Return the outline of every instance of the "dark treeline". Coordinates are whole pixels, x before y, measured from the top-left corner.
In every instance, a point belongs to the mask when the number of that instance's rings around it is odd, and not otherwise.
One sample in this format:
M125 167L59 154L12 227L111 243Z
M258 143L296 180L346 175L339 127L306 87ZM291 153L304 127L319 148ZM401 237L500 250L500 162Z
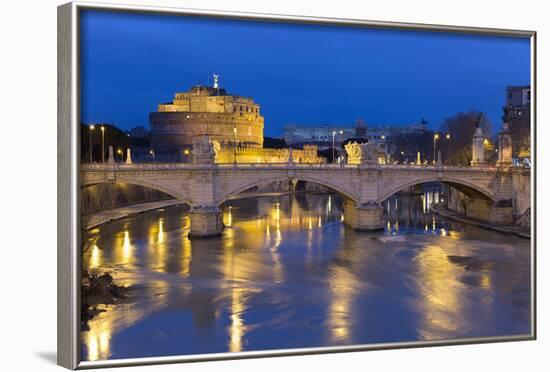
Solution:
M101 150L102 144L102 127L104 127L104 157L106 162L108 157L109 146L113 146L115 159L119 160L124 156L127 148L137 146L149 146L149 137L141 138L130 137L129 133L125 132L114 125L106 124L95 124L92 130L90 125L84 124L80 124L81 144L81 160L84 164L90 162L90 143L92 148L91 154L93 162L102 162L102 154ZM118 154L119 149L124 154Z

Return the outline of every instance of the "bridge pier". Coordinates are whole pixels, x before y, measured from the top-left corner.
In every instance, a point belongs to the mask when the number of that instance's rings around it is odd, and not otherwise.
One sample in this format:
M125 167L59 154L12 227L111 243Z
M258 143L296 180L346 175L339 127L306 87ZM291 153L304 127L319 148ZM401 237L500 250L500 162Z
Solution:
M222 234L224 226L223 226L221 210L215 206L199 206L197 207L193 207L189 213L190 215L190 227L189 238L201 238L216 237Z
M358 205L352 201L346 200L343 205L344 209L344 224L357 231L362 231L369 232L384 230L383 217L383 209L378 202L369 202Z

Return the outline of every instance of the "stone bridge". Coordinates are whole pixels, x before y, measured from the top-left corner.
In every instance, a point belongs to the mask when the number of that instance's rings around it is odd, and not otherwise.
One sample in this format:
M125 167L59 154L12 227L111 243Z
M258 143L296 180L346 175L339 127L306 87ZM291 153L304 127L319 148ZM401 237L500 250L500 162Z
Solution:
M112 162L103 164L83 164L81 168L81 187L104 183L123 183L139 185L161 191L191 206L191 236L200 237L220 234L223 229L220 207L227 199L254 186L276 181L286 180L290 182L305 181L323 185L345 196L344 209L344 220L347 225L358 230L377 230L383 227L381 203L396 193L410 186L430 182L440 182L464 193L471 204L471 214L476 215L476 209L484 208L483 215L495 222L508 223L513 220L515 200L522 191L517 189L517 177L528 178L523 184L529 184L530 172L509 167L474 166L470 167L452 167L439 164L430 166L425 165L305 164L290 163L272 164L212 164L190 163L153 163L125 164Z

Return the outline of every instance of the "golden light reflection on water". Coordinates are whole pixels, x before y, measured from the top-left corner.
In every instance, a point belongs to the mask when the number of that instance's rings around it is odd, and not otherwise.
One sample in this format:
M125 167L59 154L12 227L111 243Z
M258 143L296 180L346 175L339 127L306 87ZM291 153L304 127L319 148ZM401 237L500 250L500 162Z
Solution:
M148 252L148 264L149 269L159 272L165 272L166 268L167 250L168 248L166 242L166 234L164 230L164 218L160 216L157 224L151 224L149 228L149 243L147 248Z
M424 314L423 319L424 323L420 328L421 337L426 340L439 339L454 335L465 326L462 298L467 287L460 280L463 270L449 261L447 252L439 245L428 245L420 252L416 258L421 279L419 288L421 300L420 305L420 311Z
M130 232L127 226L125 226L124 231L116 235L115 242L113 249L113 264L122 265L128 265L128 267L134 266L135 258L134 247L131 242Z
M244 298L243 294L245 290L241 288L232 288L231 303L231 313L230 317L231 323L229 333L229 352L239 352L243 350L243 339L246 329L242 316L245 309Z
M192 247L190 239L184 236L183 241L182 266L181 272L180 272L183 277L188 277L190 274L190 267L192 259Z
M96 319L89 321L90 330L85 333L85 343L87 347L87 360L94 361L106 359L111 355L110 348L110 343L112 328L111 317L107 317L104 319Z
M96 244L93 244L90 249L90 256L88 262L89 262L88 267L90 269L97 269L101 267L102 261L102 252Z
M351 322L351 306L357 291L357 280L347 267L335 267L331 268L329 283L331 287L331 292L329 309L328 314L328 327L331 333L330 335L333 342L341 344L351 342L351 330L353 326Z

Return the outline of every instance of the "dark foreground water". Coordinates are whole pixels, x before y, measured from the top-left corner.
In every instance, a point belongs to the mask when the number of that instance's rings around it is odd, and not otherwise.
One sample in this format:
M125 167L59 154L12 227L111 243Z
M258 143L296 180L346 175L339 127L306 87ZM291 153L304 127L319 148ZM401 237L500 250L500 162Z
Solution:
M427 207L437 196L430 192L421 196L396 198L384 204L389 217L386 231L374 234L356 233L342 225L341 201L336 195L302 194L231 201L224 208L224 221L227 227L221 239L187 240L189 221L186 207L174 207L128 218L92 231L85 239L84 267L95 267L112 272L119 283L133 287L129 298L118 305L106 306L107 310L89 322L90 330L82 333L82 360L91 360L360 344L402 341L452 339L470 337L526 334L530 332L530 241L441 220L429 213Z

